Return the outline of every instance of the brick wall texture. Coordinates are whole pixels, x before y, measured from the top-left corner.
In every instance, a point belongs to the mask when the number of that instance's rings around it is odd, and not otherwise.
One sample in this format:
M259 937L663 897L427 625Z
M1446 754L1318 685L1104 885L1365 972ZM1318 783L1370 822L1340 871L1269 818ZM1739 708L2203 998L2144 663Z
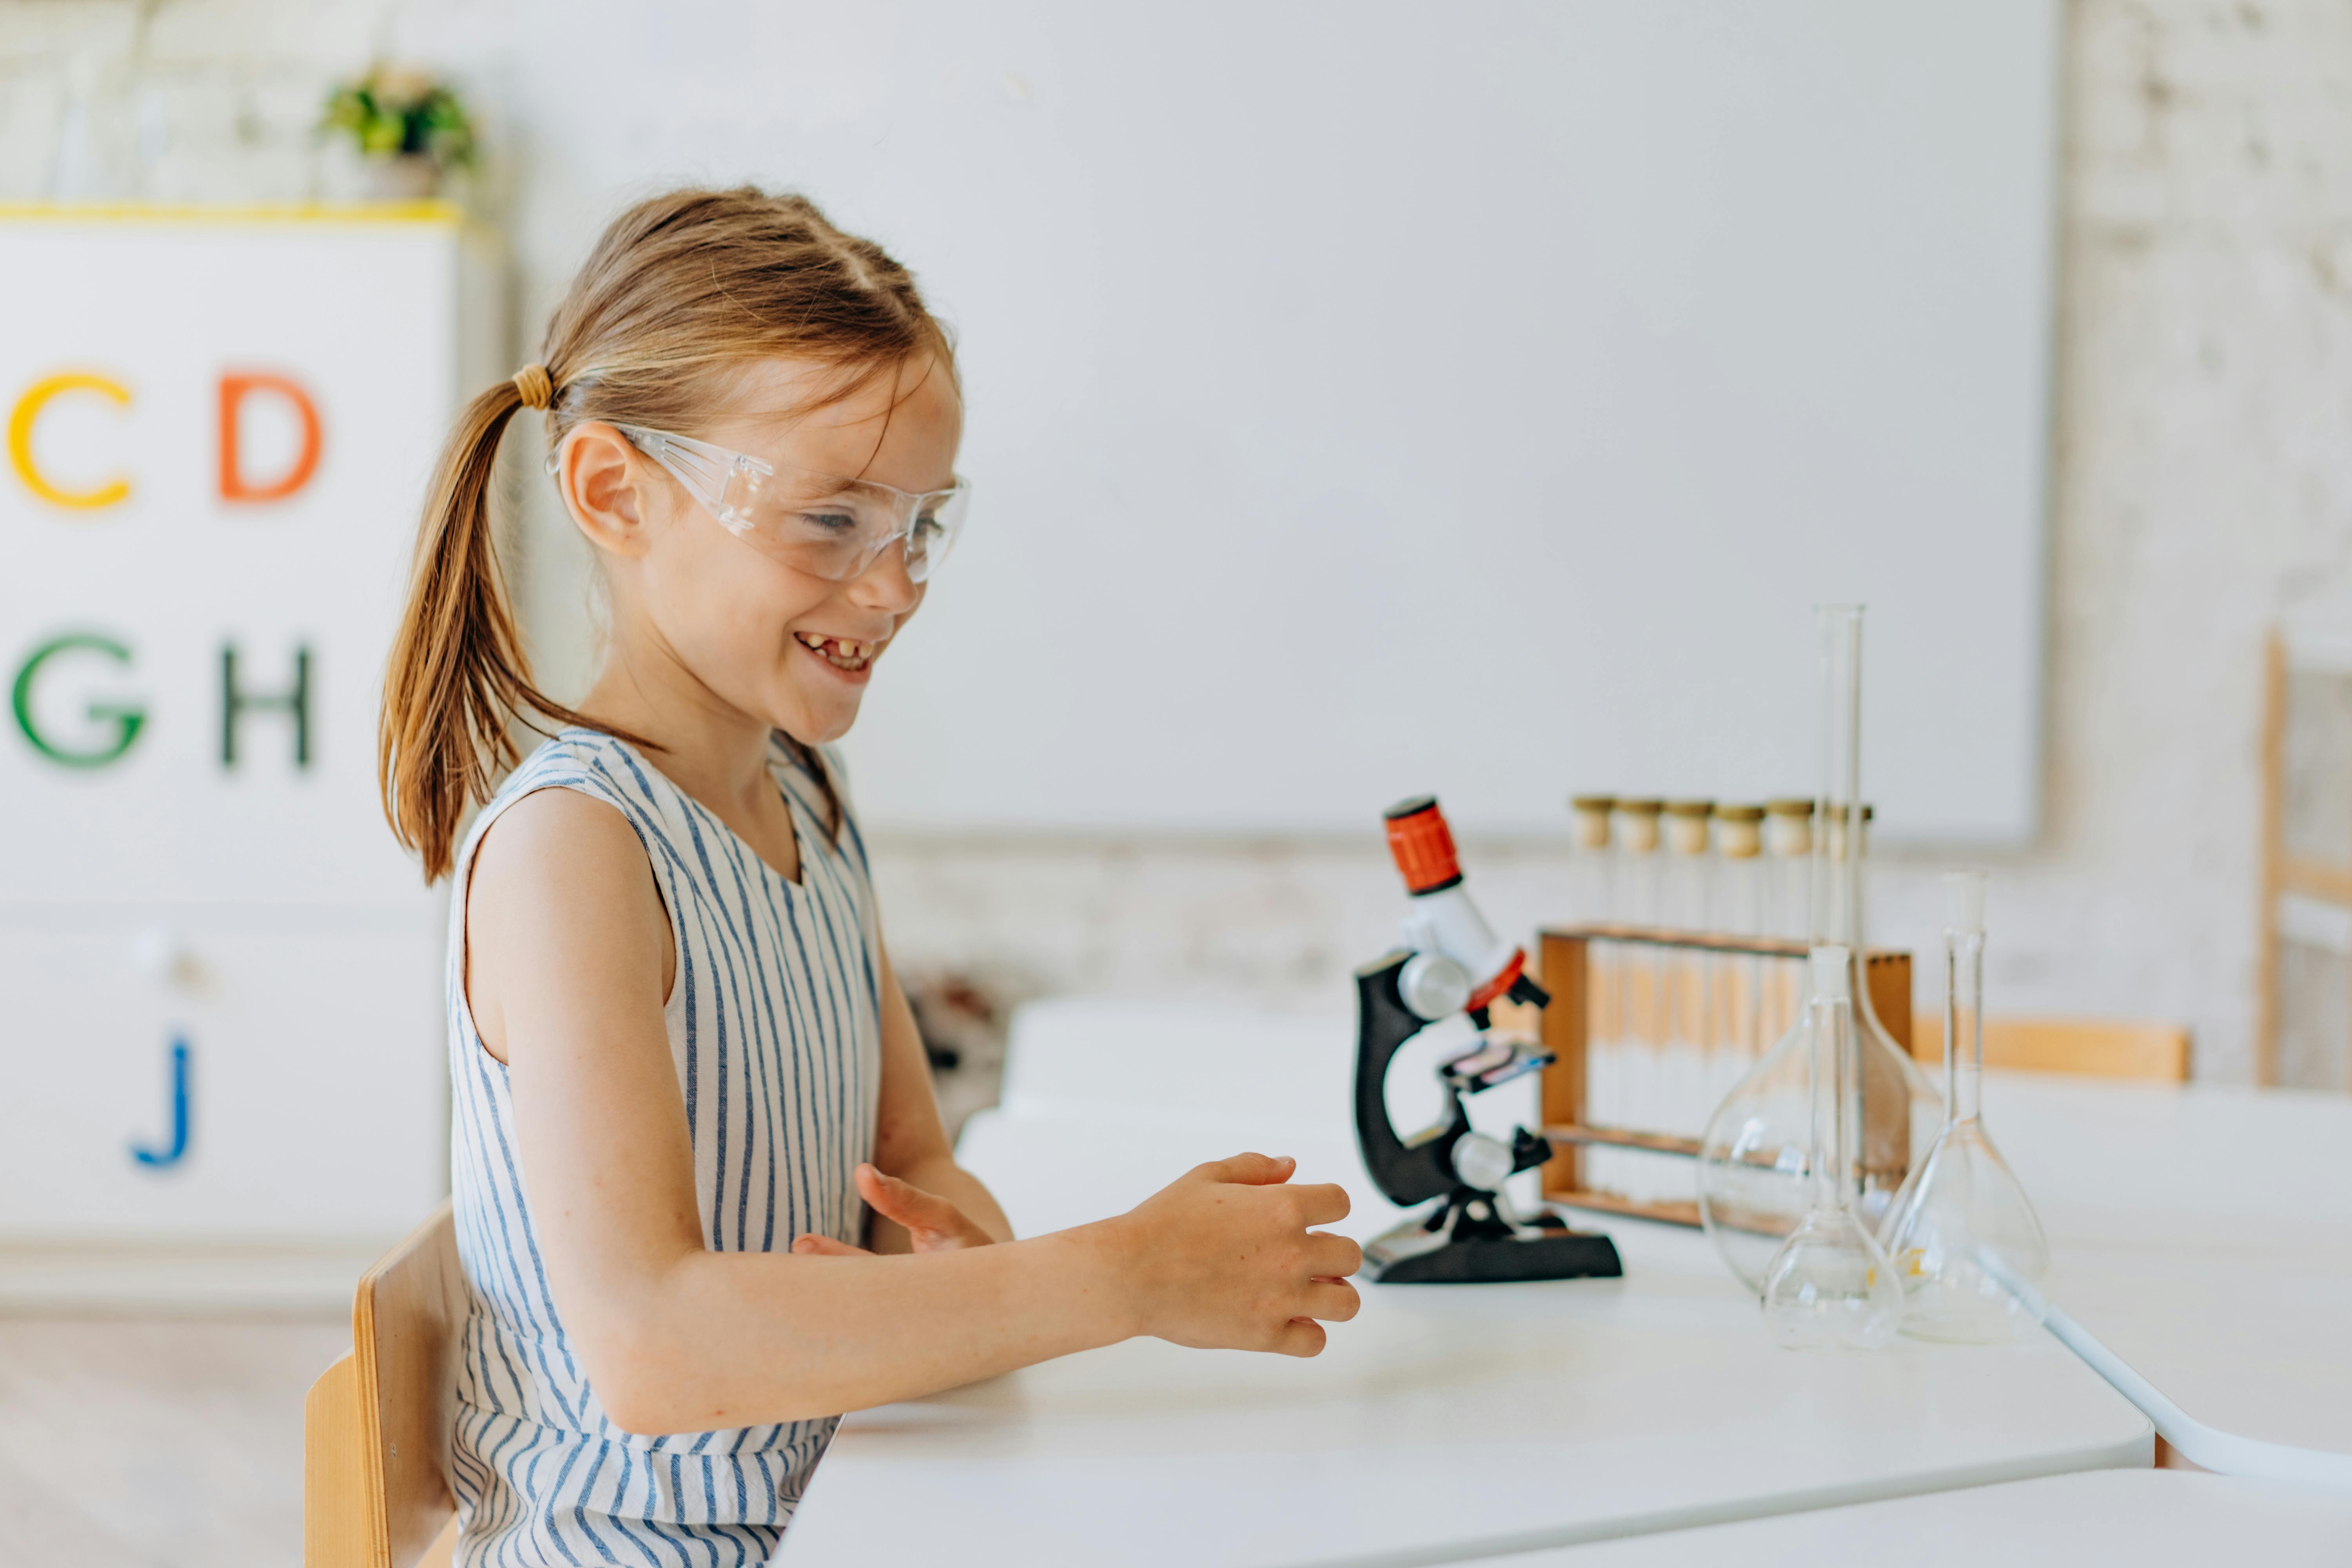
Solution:
M2044 832L2035 847L1995 864L1990 979L1996 1010L2166 1016L2192 1026L2200 1076L2233 1080L2250 1074L2253 1022L2261 645L2273 620L2341 618L2352 544L2352 4L2351 0L2075 0L2067 16ZM354 195L361 172L310 133L326 82L383 57L439 68L467 89L503 154L480 178L486 203L530 190L528 127L501 124L514 55L553 14L503 0L0 0L0 199L288 200ZM892 943L902 967L971 963L1042 989L1253 1001L1287 1008L1340 1010L1347 968L1387 946L1398 904L1391 872L1370 831L1362 846L898 840L880 847ZM1476 855L1472 873L1498 925L1524 929L1558 906L1565 853L1521 845ZM1888 857L1874 871L1874 935L1927 948L1938 923L1931 859ZM574 261L520 233L523 300L548 300ZM576 636L549 627L544 641L576 664Z

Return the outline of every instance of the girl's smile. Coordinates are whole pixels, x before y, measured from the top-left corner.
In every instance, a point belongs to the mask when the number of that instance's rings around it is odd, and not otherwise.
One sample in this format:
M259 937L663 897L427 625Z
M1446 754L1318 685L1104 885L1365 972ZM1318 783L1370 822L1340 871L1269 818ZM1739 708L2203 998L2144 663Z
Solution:
M826 668L844 679L861 686L870 678L872 664L889 641L870 642L797 630L793 637Z

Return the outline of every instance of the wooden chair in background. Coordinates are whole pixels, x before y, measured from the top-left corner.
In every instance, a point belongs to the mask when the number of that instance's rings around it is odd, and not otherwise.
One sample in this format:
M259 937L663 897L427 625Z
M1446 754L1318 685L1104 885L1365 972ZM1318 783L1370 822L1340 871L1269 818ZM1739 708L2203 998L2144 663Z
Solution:
M1989 1068L2182 1083L2189 1079L2189 1046L2188 1031L2175 1025L2140 1021L1999 1018L1988 1016L1983 1023L1984 1063ZM1943 1018L1932 1006L1914 1013L1912 1054L1933 1073L1941 1067Z
M2280 627L2270 637L2265 659L2259 1002L2254 1076L2258 1084L2352 1091L2352 639L2340 628Z
M310 1388L305 1405L305 1568L447 1568L456 1541L456 1503L449 1486L449 1434L467 1297L455 1240L451 1206L446 1204L376 1263L359 1281L354 1300L352 1352L333 1364Z

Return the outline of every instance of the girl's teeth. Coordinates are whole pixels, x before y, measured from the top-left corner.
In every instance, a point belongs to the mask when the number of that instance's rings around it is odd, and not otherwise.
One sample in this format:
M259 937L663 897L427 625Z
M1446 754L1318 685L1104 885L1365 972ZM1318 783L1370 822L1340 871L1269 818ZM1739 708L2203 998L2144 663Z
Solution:
M862 668L870 659L877 646L847 639L794 634L804 645L839 668Z

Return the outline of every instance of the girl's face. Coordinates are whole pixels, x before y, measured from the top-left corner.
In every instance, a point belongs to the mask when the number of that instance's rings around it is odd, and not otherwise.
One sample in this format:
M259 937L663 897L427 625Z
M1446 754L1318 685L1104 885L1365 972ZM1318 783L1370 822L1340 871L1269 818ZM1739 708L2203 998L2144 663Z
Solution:
M610 541L583 517L583 527L605 552L614 603L615 651L635 664L648 658L673 663L729 707L810 744L830 742L850 730L874 668L925 595L907 573L902 547L893 544L856 578L830 582L769 554L730 533L656 462L630 449L625 480L614 483L607 510L636 514L628 542ZM946 367L929 356L876 378L846 398L803 416L748 412L712 421L695 433L711 443L785 467L923 492L950 487L961 428L961 404ZM727 403L735 410L789 410L804 405L824 386L826 371L772 361L747 374ZM580 492L593 503L597 499L592 458Z

